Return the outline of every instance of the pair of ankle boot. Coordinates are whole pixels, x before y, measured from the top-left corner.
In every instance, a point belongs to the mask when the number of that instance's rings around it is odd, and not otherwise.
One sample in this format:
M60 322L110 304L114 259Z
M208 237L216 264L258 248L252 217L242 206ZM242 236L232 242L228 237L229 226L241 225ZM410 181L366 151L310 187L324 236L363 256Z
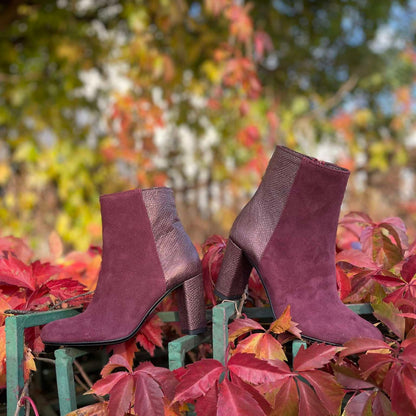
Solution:
M232 227L216 288L217 295L224 299L239 299L244 292L251 270L256 269L264 285L275 317L279 316L287 305L291 306L292 319L298 323L304 337L339 345L355 337L382 338L381 333L372 325L348 309L338 297L335 274L335 243L339 212L349 175L348 171L333 164L319 161L279 145L273 154L261 183L255 194L237 217ZM43 329L41 335L44 343L59 345L102 345L123 342L134 335L161 300L174 289L178 289L179 313L182 331L189 334L203 333L206 327L201 264L196 251L178 219L172 190L165 188L152 188L105 195L100 198L103 230L103 257L96 290L93 299L85 311L77 316L49 323Z

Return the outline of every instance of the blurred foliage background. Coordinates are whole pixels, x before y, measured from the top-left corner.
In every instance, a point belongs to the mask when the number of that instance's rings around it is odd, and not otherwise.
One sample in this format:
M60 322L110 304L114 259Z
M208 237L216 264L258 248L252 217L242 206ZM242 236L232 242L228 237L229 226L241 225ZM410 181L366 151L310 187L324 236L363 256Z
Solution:
M68 248L84 250L92 243L100 243L99 195L136 187L173 186L183 224L197 245L214 232L226 235L235 215L257 187L275 145L282 144L313 156L338 163L352 171L343 209L365 211L373 217L401 216L410 228L415 228L416 220L415 40L416 4L415 0L336 0L329 2L314 0L201 0L4 0L0 4L0 234L28 238L41 256L48 251L48 236L55 230Z

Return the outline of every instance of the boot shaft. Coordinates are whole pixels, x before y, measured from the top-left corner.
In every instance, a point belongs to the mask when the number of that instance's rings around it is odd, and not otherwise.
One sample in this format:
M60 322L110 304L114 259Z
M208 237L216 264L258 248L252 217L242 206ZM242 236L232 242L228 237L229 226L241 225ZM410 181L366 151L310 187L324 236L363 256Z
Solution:
M189 237L186 233L178 217L174 199L173 191L169 188L161 187L162 188L137 189L118 193L103 195L100 198L103 234L103 267L120 270L120 266L125 266L134 259L139 263L143 257L143 253L131 254L135 249L138 240L144 240L149 249L156 247L159 260L165 279L168 290L182 283L187 279L200 273L201 267L199 256Z
M297 212L297 223L300 228L301 226L306 237L311 232L322 232L325 240L333 246L335 242L335 235L339 212L349 175L347 170L330 163L319 161L282 146L277 146L267 168L261 183L254 196L243 209L234 223L229 236L242 247L249 257L259 262L269 242L278 225L287 204L289 197L296 198L299 205ZM316 218L317 215L323 217L322 227L315 226L322 221Z

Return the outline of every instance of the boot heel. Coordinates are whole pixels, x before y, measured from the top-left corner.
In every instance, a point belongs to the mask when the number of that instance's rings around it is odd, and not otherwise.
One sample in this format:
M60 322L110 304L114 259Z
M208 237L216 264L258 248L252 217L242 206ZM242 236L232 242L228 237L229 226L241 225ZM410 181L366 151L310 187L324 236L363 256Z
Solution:
M184 334L194 335L204 333L206 329L206 327L204 293L202 273L184 282L182 286L177 289L178 309L181 329Z
M229 237L227 244L223 261L215 288L215 292L221 299L239 299L243 294L247 284L251 271L253 267L249 262L241 249Z

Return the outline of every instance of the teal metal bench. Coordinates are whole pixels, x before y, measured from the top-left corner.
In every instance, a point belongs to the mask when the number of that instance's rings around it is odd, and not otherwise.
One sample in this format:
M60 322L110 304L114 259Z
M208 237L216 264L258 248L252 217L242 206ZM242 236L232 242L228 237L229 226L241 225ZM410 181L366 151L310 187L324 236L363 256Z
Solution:
M14 416L20 395L24 385L23 363L24 357L24 328L42 325L52 321L76 315L79 311L75 309L64 309L55 311L39 312L29 314L10 316L6 318L6 346L7 394L7 416ZM88 352L83 350L75 348L62 348L55 350L55 365L60 414L63 416L77 408L73 366L74 360ZM184 366L185 353L201 344L211 340L210 333L201 335L187 335L172 341L168 345L169 367L171 370ZM163 322L178 322L178 312L159 312L158 315ZM16 414L23 416L24 412L23 406ZM206 318L211 319L211 314L208 310Z
M237 305L238 301L226 301L215 306L212 311L213 333L213 357L224 364L228 345L228 322L236 315ZM270 307L266 307L258 308L254 307L252 308L243 308L242 312L250 318L261 319L269 319L273 320L273 315ZM359 315L370 314L374 311L373 310L370 304L349 304L348 308ZM292 356L295 357L301 346L307 347L306 341L296 340L292 344Z

